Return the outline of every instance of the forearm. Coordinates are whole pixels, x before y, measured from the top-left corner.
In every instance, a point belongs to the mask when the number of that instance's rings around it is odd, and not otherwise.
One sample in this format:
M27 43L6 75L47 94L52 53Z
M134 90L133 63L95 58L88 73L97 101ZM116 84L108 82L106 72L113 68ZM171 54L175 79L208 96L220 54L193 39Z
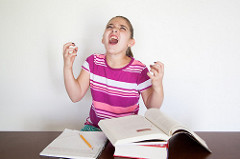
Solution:
M163 102L164 96L163 87L161 83L161 86L157 89L151 88L151 91L148 97L146 104L145 104L148 109L151 108L160 108Z
M73 102L77 102L77 101L81 100L82 96L83 96L82 94L81 87L79 83L75 78L73 74L72 68L68 68L64 67L64 82L66 90L70 98Z
M158 61L153 63L155 64L154 65L150 65L150 72L151 70L152 74L149 72L148 71L148 75L152 81L152 87L146 91L147 92L143 94L144 96L145 102L146 100L145 104L147 108L160 108L163 102L164 95L163 88L163 80L164 68L164 64Z

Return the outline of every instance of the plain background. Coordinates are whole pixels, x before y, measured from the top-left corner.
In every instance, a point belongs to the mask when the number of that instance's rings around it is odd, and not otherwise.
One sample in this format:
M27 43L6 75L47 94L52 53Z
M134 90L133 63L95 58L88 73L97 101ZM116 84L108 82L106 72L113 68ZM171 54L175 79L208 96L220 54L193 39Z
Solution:
M79 49L78 55L74 64L74 74L77 78L83 62L91 53L105 53L101 40L106 25L109 19L117 15L123 15L130 19L135 29L136 45L132 48L135 58L143 62L148 66L158 60L165 64L164 88L165 98L161 110L193 130L204 131L240 131L240 125L240 62L240 0L124 0L118 1L106 0L4 0L0 0L0 103L0 131L16 131L61 130L65 128L80 129L83 125L88 114L91 103L90 91L79 103L72 103L65 90L63 79L63 63L62 50L63 44L70 41L75 42ZM141 105L140 114L144 114L145 110L144 106L140 100Z

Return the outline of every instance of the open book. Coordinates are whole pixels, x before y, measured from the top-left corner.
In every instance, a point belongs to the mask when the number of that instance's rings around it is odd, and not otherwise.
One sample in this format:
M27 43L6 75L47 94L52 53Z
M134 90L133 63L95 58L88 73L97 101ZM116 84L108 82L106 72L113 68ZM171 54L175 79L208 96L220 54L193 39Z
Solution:
M94 159L98 157L104 148L107 141L107 139L103 132L95 131L96 132L90 131L79 131L75 130L65 129L61 134L44 149L44 150L39 154L43 156L60 157L66 158L83 159Z
M114 146L146 140L151 140L158 139L167 141L173 136L178 133L185 133L206 149L207 151L211 152L204 140L200 138L197 134L185 127L183 125L167 116L158 109L151 108L147 110L144 116L140 115L134 115L116 118L102 120L99 122L99 126Z

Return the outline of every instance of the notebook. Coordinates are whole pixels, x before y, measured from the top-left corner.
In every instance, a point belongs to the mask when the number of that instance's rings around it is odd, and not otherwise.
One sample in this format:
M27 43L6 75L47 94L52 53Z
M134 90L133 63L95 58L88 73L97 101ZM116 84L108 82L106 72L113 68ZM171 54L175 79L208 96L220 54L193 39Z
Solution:
M60 157L64 158L83 159L94 159L98 157L101 153L104 148L107 141L107 139L103 132L99 131L82 131L67 129L64 130L64 131L41 152L40 153L41 156Z

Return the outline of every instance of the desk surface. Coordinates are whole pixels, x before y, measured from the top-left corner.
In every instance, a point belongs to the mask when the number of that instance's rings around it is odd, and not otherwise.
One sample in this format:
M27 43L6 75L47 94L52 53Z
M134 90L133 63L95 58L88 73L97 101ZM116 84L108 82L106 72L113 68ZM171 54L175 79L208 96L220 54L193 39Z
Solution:
M188 138L184 135L179 135L170 140L169 153L169 159L231 159L240 159L240 132L197 132L198 135L206 141L209 147L213 152L211 153L206 152L204 149ZM62 132L0 132L0 158L7 159L17 159L21 158L26 159L43 159L48 157L39 156L39 153L51 142ZM121 159L118 157L113 157L114 148L109 142L99 158L102 159Z

